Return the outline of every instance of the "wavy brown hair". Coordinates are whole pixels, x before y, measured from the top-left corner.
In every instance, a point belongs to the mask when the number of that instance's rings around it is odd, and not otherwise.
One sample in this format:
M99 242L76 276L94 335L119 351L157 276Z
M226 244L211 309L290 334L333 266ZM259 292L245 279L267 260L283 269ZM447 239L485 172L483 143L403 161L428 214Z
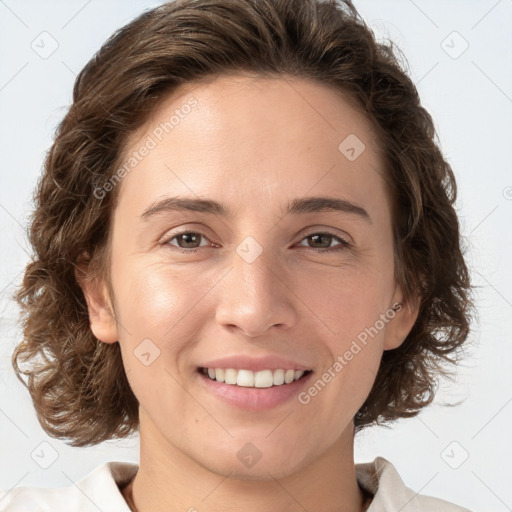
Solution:
M439 376L448 373L446 362L455 362L468 333L472 310L469 274L464 260L456 210L456 185L453 172L439 149L432 118L421 105L416 88L401 64L401 56L389 40L378 41L349 0L176 0L145 12L112 35L75 78L73 101L57 129L34 198L35 206L28 233L34 254L15 297L21 307L24 339L16 348L12 360L18 378L29 388L41 426L51 436L64 439L73 446L84 446L127 435L138 429L138 403L125 375L119 345L99 342L91 332L86 302L74 271L85 254L90 276L108 276L108 234L118 186L108 194L96 194L113 175L128 137L141 127L157 107L178 85L244 71L258 76L306 78L335 89L353 101L375 126L383 153L385 174L389 187L393 216L396 278L406 297L421 296L419 316L401 347L384 352L374 386L355 418L356 429L416 414L433 399Z

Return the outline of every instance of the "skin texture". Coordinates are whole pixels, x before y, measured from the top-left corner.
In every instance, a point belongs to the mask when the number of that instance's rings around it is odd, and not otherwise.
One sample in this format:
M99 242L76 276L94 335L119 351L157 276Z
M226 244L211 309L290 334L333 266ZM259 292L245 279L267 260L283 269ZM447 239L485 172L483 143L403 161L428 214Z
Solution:
M148 123L128 140L126 155L140 148L152 131L192 97L199 103L123 179L112 225L110 270L113 298L108 295L105 283L84 285L93 333L104 343L119 342L129 382L140 403L140 470L126 491L139 511L182 511L194 506L199 512L237 510L274 512L307 510L362 511L364 499L356 483L353 455L353 418L371 389L383 351L398 347L414 324L419 309L405 301L393 275L393 247L390 200L382 176L382 161L371 123L336 91L308 80L284 77L263 79L242 75L216 78L208 84L184 84L158 108ZM267 411L244 411L222 402L202 385L196 366L209 359L239 354L257 357L274 354L292 359L313 369L312 383L349 349L354 339L397 302L405 305L306 406L294 398ZM234 212L232 219L207 213L166 211L142 220L140 215L159 199L177 196L218 200ZM372 222L352 213L330 211L284 215L290 201L308 196L341 197L367 210ZM365 144L365 150L352 162L337 147L352 133ZM262 253L250 264L237 253L237 247L250 235L261 245ZM142 364L133 351L147 338L161 353L149 366ZM248 442L254 444L263 456L253 467L245 467L236 454ZM175 236L180 231L203 234L194 243ZM334 236L318 241L307 237L327 231ZM199 248L195 253L178 252L180 248ZM336 237L350 243L347 248Z

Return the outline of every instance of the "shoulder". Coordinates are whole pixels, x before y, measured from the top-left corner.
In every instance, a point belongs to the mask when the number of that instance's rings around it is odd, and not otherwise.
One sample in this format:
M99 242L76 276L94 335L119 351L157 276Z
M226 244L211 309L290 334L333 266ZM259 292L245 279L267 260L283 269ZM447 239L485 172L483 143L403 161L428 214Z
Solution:
M118 488L133 477L138 468L137 464L129 462L111 461L97 467L80 480L68 486L55 488L33 487L16 487L10 490L0 490L0 512L60 512L78 510L85 512L102 510L104 512L131 512Z
M434 497L419 494L405 486L395 467L388 460L378 456L372 463L356 464L356 472L358 481L361 487L375 496L367 512L471 512L467 509Z

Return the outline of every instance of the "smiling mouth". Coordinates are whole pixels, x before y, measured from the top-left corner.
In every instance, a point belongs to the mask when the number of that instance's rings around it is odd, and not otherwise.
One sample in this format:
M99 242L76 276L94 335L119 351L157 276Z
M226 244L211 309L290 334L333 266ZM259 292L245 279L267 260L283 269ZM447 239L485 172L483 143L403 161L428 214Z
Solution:
M198 372L212 380L229 385L242 387L265 388L290 384L301 379L310 374L313 370L275 369L276 370L267 369L254 372L246 369L220 368L209 368L199 367Z

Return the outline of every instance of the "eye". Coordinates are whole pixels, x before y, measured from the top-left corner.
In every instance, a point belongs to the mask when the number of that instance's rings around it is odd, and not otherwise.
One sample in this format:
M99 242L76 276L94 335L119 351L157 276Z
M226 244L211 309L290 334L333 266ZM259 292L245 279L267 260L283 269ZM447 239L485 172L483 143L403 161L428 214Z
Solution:
M318 247L308 247L301 244L301 247L315 251L320 252L340 251L348 248L351 244L339 236L326 232L321 232L317 233L313 233L302 239L301 242L305 240L309 243L318 244ZM189 231L185 231L174 235L162 243L171 245L175 247L181 252L192 253L196 252L201 247L212 247L214 244L207 242L201 245L201 237L208 241L206 236L199 232ZM336 242L334 246L331 243Z
M318 244L320 247L306 247L316 251L325 252L343 250L348 248L351 244L345 240L338 236L327 232L322 232L318 233L313 233L302 239L301 242L305 240L314 244ZM334 246L331 245L333 241L336 242L340 242Z
M200 243L201 237L208 239L202 233L189 231L186 231L181 233L175 234L172 238L168 239L165 243L172 245L176 247L183 252L196 252L197 248L202 246L197 244ZM176 240L178 245L171 243ZM203 244L207 246L212 246L212 244Z

